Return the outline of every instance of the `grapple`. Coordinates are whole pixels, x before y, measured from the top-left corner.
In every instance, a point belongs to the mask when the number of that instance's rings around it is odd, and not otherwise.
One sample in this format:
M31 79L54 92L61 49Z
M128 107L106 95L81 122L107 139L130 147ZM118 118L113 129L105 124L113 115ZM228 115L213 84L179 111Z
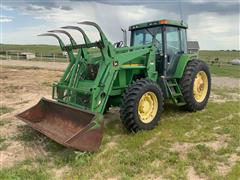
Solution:
M84 82L79 83L80 79L82 80L80 66L84 66L83 62L87 63L89 56L86 52L86 48L90 48L95 46L99 46L100 43L91 43L85 32L80 27L74 26L66 26L62 29L70 29L77 30L82 33L85 44L80 44L78 45L69 32L62 30L52 30L38 36L54 36L59 42L61 49L68 52L70 62L63 76L59 82L53 86L53 97L56 101L49 100L42 98L36 105L25 111L15 116L26 123L30 126L57 142L65 146L82 151L95 152L101 144L103 133L103 124L102 113L104 109L105 102L101 100L101 104L93 102L93 95L88 94L88 96L92 98L87 108L85 107L86 95L86 88L83 90ZM59 36L54 33L62 33L68 36L71 45L65 45ZM98 29L101 37L105 37L98 25L92 22L83 22L80 24L92 25ZM88 83L92 83L92 87L98 83L94 80L90 81L88 78ZM78 54L74 56L74 50L78 50ZM98 95L101 91L97 91L94 96ZM104 44L105 39L100 39ZM79 95L80 93L83 97ZM106 98L102 100L106 100Z

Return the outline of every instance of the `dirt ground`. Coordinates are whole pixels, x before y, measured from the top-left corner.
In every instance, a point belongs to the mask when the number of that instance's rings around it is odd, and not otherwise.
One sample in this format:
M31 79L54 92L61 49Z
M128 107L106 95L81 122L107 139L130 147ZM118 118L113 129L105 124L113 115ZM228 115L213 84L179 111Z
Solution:
M7 148L0 152L0 166L3 167L10 166L17 162L25 159L31 157L35 157L35 155L42 152L38 149L39 152L36 152L36 148L27 147L27 149L19 142L14 140L14 136L18 133L19 129L18 127L24 124L13 116L35 104L39 101L41 97L51 98L51 83L58 80L63 72L61 71L51 71L44 69L38 70L40 69L14 69L7 67L1 67L0 81L1 106L6 107L11 109L9 113L4 114L0 116L0 120L2 121L4 125L0 127L0 136L11 140L7 142Z
M16 163L28 158L35 158L39 155L44 155L45 151L40 148L32 147L26 147L22 144L13 138L19 133L19 126L23 125L24 123L15 118L14 115L30 107L38 102L41 97L51 98L51 93L52 89L51 86L52 82L59 80L63 72L62 70L66 67L67 63L59 63L25 61L24 62L18 61L5 61L0 61L0 95L1 105L7 107L11 109L11 111L7 113L0 116L0 120L2 121L4 125L0 127L0 136L11 140L7 142L7 146L5 150L0 150L0 167L10 167ZM212 77L212 83L214 88L226 86L233 88L239 87L240 83L239 79L234 78L222 77ZM173 148L178 148L184 146L177 144ZM190 170L189 175L190 177L195 173ZM216 148L218 148L218 144L215 144ZM33 69L30 67L34 67Z
M36 61L29 61L13 60L0 60L0 65L4 66L27 67L37 67L46 69L59 70L63 70L67 67L68 63L52 62Z

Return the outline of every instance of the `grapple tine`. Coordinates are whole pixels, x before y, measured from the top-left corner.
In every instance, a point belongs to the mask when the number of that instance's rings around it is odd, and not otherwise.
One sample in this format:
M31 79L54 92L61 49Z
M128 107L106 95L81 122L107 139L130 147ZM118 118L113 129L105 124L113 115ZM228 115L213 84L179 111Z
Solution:
M72 29L77 30L81 33L82 33L84 40L86 44L90 44L91 43L88 37L82 28L81 28L77 26L65 26L60 28L67 29Z
M99 25L93 22L89 21L85 21L81 22L78 22L78 24L83 24L93 26L99 31L100 35L106 38L106 37Z
M68 36L70 40L72 45L76 45L77 43L76 42L70 33L66 31L62 30L51 30L47 32L58 33L62 33Z
M65 50L64 46L65 48L65 45L59 36L55 34L51 33L44 33L42 34L37 35L40 36L51 36L57 38L58 41L62 50Z
M58 38L56 39L60 39L60 37L55 34L49 33L45 33L37 35L40 36L52 36Z

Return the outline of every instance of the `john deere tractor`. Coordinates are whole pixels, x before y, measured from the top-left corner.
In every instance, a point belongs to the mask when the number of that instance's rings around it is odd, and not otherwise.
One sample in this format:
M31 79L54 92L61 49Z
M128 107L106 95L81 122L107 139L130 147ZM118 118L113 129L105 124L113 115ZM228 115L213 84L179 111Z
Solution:
M64 27L60 30L53 30L39 36L54 36L59 42L60 48L68 53L69 60L69 64L60 80L53 84L52 98L55 100L49 100L42 98L37 105L17 115L17 117L21 119L34 128L61 144L78 150L94 152L99 148L103 136L104 120L103 114L107 111L110 106L115 106L120 107L120 116L123 124L129 131L134 132L142 130L149 130L156 127L161 118L161 114L163 110L164 100L171 100L176 106L180 106L189 111L196 111L204 109L208 101L211 87L211 79L209 70L207 66L203 61L199 60L197 54L188 54L186 33L187 25L182 21L164 20L148 22L128 27L131 34L131 40L129 48L125 43L120 43L112 44L107 38L100 27L96 23L85 21L77 24L93 26L98 30L100 36L100 40L95 42L91 42L86 34L80 26L68 26ZM85 43L79 45L74 39L69 32L63 29L79 31ZM62 33L68 37L70 44L66 45L56 33Z

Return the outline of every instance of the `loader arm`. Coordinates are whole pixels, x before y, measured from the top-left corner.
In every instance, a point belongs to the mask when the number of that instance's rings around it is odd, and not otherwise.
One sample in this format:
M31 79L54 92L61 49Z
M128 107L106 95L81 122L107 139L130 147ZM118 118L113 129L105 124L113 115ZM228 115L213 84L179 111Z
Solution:
M89 21L85 21L78 24L94 26L100 34L100 40L95 42L91 42L84 31L80 27L72 26L62 27L65 29L72 29L80 31L84 40L85 44L77 44L69 32L62 30L52 30L40 36L53 36L58 40L62 50L67 52L69 59L69 64L59 82L53 84L53 88L52 97L56 102L42 98L37 105L16 116L30 125L30 126L46 135L60 144L83 151L95 152L99 147L103 136L104 121L102 115L105 109L110 96L120 97L127 86L131 81L135 71L143 70L146 75L151 79L156 80L155 59L155 47L151 44L141 46L133 47L115 48L97 24ZM120 78L120 74L130 72L131 74L127 81L121 82L121 86L117 85ZM64 33L69 39L71 44L66 46L56 33ZM141 65L128 70L137 58L142 58ZM77 51L76 55L73 53Z

